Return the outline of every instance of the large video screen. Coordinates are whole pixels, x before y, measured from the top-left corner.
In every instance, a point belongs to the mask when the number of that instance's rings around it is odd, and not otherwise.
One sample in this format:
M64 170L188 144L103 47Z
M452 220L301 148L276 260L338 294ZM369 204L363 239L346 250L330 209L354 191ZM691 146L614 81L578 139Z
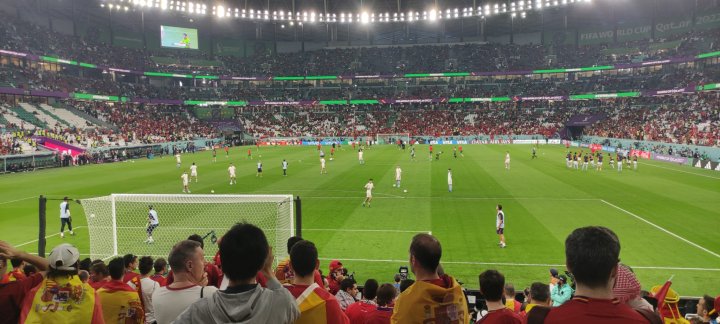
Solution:
M168 26L161 26L161 43L162 47L192 49L198 49L198 42L197 29Z

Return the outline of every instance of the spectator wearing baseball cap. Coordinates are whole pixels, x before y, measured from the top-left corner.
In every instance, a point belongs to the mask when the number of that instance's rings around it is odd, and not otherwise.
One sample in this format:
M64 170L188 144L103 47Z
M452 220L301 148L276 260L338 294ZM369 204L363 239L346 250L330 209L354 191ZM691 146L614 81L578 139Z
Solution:
M567 283L567 277L564 275L559 275L557 283L551 290L552 307L560 306L566 302L571 299L574 291Z
M329 271L328 280L330 292L331 294L336 295L340 289L342 280L345 279L344 272L344 268L342 263L338 260L332 260L329 265Z
M21 316L20 323L104 323L100 300L94 289L88 284L81 281L78 275L78 267L79 251L73 246L67 243L56 246L48 256L49 270L45 279L31 290L24 299Z

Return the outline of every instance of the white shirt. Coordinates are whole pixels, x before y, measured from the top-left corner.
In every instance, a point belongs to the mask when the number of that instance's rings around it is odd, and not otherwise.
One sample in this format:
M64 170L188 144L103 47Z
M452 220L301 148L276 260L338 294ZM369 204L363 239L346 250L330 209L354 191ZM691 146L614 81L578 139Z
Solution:
M188 178L189 178L187 174L185 173L181 175L181 178L184 185L187 185L189 181Z
M401 168L397 167L395 171L396 177L395 177L397 181L401 180L401 175L402 171Z
M159 224L159 220L157 212L154 210L149 210L148 214L148 218L151 225L157 225Z
M175 155L177 163L181 163L181 156L182 155L179 154Z
M156 321L154 314L154 310L152 302L152 296L154 292L160 288L159 283L151 279L146 277L141 279L142 294L143 302L145 309L145 323L149 324ZM132 282L126 282L133 290L137 289Z
M450 172L448 172L448 175L447 180L449 185L451 185L453 182L452 177L452 173Z
M505 219L504 212L502 211L498 211L496 218L496 227L499 228L504 228L505 226Z
M152 296L152 305L154 309L154 314L158 324L168 324L175 320L183 311L200 298L202 286L193 286L182 289L174 289L166 286L155 290ZM203 298L210 298L218 289L213 286L207 286L202 290Z
M374 184L370 182L365 185L366 193L367 196L371 196L373 188L374 188Z
M235 176L236 167L234 166L230 166L228 169L230 176Z
M326 160L323 158L320 159L321 165L322 166L320 167L325 168L325 166Z
M197 165L191 165L190 168L192 174L197 174Z
M360 151L358 153L358 157L361 161L363 158L363 153L364 152Z
M64 201L61 203L60 204L60 218L69 218L71 215L70 216L69 203Z
M262 163L258 162L257 164L257 168L260 169L262 169Z
M287 169L288 165L287 161L283 161L282 164L283 169Z
M510 155L511 154L507 153L505 159L506 162L509 162L510 160Z

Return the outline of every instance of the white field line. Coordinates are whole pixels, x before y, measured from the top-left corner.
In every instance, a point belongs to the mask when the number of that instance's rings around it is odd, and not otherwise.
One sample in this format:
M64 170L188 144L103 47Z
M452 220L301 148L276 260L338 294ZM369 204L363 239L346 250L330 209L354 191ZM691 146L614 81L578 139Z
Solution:
M36 240L33 240L19 244L14 245L15 247L19 247L24 246L29 244L34 243L39 241L39 239L34 239ZM57 233L53 234L45 236L46 239L51 237L58 236L59 236L60 233ZM84 226L77 226L74 228L75 230L80 229L86 227Z
M618 206L606 201L601 199L602 202L621 211L658 229L678 239L682 240L682 241L700 249L716 257L720 258L720 254L714 252L682 237L660 226L649 221L644 218L637 215Z
M565 267L565 264L552 264L516 263L494 262L483 262L461 261L441 261L441 264L477 265L504 266L531 267L559 267L557 268ZM646 266L639 266L629 265L634 269L668 270L708 271L716 271L720 272L720 268L705 268L683 267ZM337 257L339 258L318 258L321 260L327 261L336 259L344 261L368 262L391 263L408 263L408 260L382 259L367 259L345 258Z
M381 229L350 229L344 228L340 229L324 228L303 228L302 231L324 231L347 232L371 232L394 233L427 233L431 234L431 231L423 230L413 231L415 230L403 230ZM163 227L162 224L156 229L158 230L162 229L179 230L198 230L202 231L217 230L217 228L199 228L195 227L191 228L179 227ZM141 229L143 230L147 228L138 226L136 227L119 226L118 229ZM288 230L286 229L276 229L274 230Z
M0 202L0 204L7 204L22 201L27 200L33 198L39 198L36 196L29 196L31 197L27 197L13 200L9 201L6 201Z
M698 173L682 170L655 165L653 164L640 162L641 164L654 167L668 170L673 171L680 172L693 175L716 179L720 180L720 177L717 177L709 175Z
M560 201L599 201L602 199L596 198L564 198L542 197L458 197L414 196L396 196L392 197L373 197L373 199L392 199L396 198L411 199L432 199L455 200L504 200L502 199L511 200L537 200ZM301 199L363 199L366 197L358 195L359 196L342 196L338 197L320 196L300 196Z

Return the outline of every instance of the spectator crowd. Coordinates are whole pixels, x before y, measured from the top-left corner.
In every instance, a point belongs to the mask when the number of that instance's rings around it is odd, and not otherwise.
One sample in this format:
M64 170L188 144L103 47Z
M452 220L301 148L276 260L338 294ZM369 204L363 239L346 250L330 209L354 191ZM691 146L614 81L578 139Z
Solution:
M519 295L501 272L491 269L481 272L478 278L480 297L470 308L465 288L442 268L442 244L431 234L416 234L409 245L409 267L415 279L395 278L394 283L368 279L359 294L358 285L339 260L330 261L328 277L320 274L318 250L313 242L297 237L288 239L289 256L273 270L274 255L263 230L249 223L237 223L218 240L219 250L213 258L205 255L203 238L196 234L174 245L166 258L139 257L131 254L107 260L80 259L78 248L66 243L57 245L45 259L22 251L0 240L0 295L1 323L299 323L303 324L344 323L569 323L717 323L720 297L704 296L692 305L683 305L689 322L679 310L677 293L666 283L644 292L631 267L619 262L620 243L616 234L608 228L595 226L574 229L565 240L566 271L561 275L557 269L549 269L549 280L534 282Z

